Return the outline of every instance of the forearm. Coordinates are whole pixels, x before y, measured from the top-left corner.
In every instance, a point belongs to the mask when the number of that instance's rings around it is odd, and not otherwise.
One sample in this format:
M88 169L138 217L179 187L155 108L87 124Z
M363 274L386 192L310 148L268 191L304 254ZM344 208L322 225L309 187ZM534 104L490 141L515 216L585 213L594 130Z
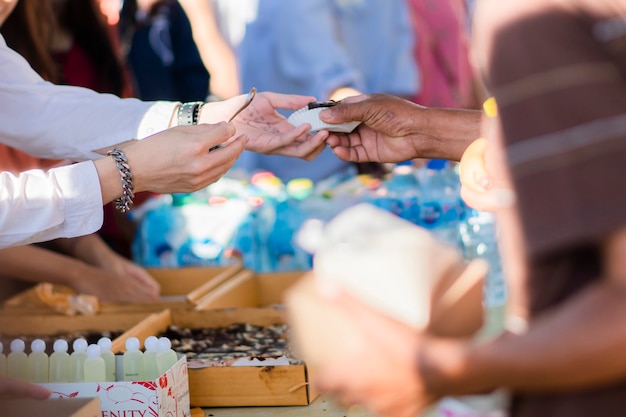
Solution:
M64 252L90 265L99 266L107 263L115 254L98 234L89 234L89 235L66 239L59 239L55 241Z
M186 0L178 0L187 15L191 25L194 39L205 67L211 75L211 93L223 99L229 98L240 93L237 64L234 52L220 33L212 4L208 1Z
M84 269L82 263L65 255L31 245L19 246L0 250L0 264L2 265L3 275L30 282L45 282L73 287L75 280L81 276Z
M453 109L425 108L423 117L417 117L411 118L409 130L414 132L416 148L421 150L420 157L454 160L459 161L464 151L471 142L480 137L480 129L482 112L477 110ZM424 134L430 138L426 141L423 140Z
M463 394L488 391L498 387L504 387L519 391L557 391L596 386L612 382L626 377L626 357L623 352L626 341L626 331L617 324L626 320L626 290L620 286L604 282L589 287L578 296L574 297L535 320L526 333L521 335L506 334L495 340L484 344L470 345L454 341L436 341L421 355L421 365L435 391L450 394Z

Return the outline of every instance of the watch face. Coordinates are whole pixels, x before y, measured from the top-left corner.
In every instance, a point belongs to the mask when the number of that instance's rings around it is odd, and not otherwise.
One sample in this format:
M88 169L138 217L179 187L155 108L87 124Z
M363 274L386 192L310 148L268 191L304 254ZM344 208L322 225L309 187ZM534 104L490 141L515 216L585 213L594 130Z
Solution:
M336 105L340 102L332 100L328 100L330 101L318 102L312 102L308 104L308 108L309 110L317 108L327 107L331 107Z

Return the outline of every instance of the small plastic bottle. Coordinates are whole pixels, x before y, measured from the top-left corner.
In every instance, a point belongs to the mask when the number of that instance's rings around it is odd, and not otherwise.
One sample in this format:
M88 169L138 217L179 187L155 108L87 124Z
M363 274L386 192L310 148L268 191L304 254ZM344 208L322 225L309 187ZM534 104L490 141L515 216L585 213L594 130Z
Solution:
M57 339L53 345L53 352L50 356L49 363L49 379L51 383L66 383L70 382L70 356L68 352L68 341L61 339Z
M156 359L156 355L158 351L158 338L155 336L150 336L145 339L144 344L145 349L143 359L144 357L144 369L146 380L154 380L159 378L160 374L158 370Z
M14 339L11 343L10 347L11 351L7 357L7 375L16 379L27 380L27 354L24 352L25 348L25 342L20 339Z
M45 383L49 382L49 358L45 351L46 347L45 341L41 339L34 339L31 343L31 352L28 356L27 362L28 378L29 381L35 383Z
M0 341L0 375L6 375L7 373L7 361L6 356L3 352L3 345Z
M84 362L84 382L105 382L106 376L106 367L104 359L101 356L101 348L96 344L92 344L88 346L86 351L87 357Z
M110 338L106 337L103 337L98 340L98 346L100 347L101 355L105 363L105 382L112 382L116 381L115 356L111 350L112 346L112 342Z
M84 382L84 362L87 356L86 351L88 343L84 338L75 339L72 346L73 351L70 357L70 382Z
M157 368L160 375L170 369L178 360L177 355L175 351L171 349L171 342L169 338L165 337L161 337L158 341L158 351L156 355Z
M124 381L141 381L145 380L144 375L144 370L143 353L139 350L140 344L139 339L135 337L129 337L125 342L126 351L123 355L123 365Z

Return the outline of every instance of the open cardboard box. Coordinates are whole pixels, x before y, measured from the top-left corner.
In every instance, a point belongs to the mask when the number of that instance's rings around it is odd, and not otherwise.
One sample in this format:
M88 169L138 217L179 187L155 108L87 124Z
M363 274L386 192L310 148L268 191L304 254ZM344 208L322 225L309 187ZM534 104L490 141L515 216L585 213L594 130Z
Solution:
M169 369L163 373L155 380L137 381L121 381L97 383L93 382L75 383L47 383L41 384L52 392L51 398L65 399L70 398L99 398L101 413L100 417L190 417L189 390L186 359L183 355L179 355L179 360ZM122 355L116 355L116 369L120 372L122 368Z
M243 269L220 284L211 291L206 293L196 304L196 310L245 307L266 307L284 303L283 297L286 290L309 271L296 271L265 273L255 273L247 269Z
M30 338L50 336L61 334L89 332L104 332L121 333L118 337L113 339L112 352L119 352L123 350L126 338L132 335L129 330L149 317L151 313L138 312L134 313L117 313L104 315L86 316L68 316L51 314L43 315L29 315L21 316L0 314L0 338L4 343L6 353L11 340L18 337L23 338ZM70 347L73 342L68 340Z
M161 296L158 301L148 302L98 302L97 312L103 314L130 312L157 312L166 309L193 309L201 298L242 269L242 265L239 263L234 265L221 267L192 267L170 268L147 268L149 272L161 286ZM31 288L11 298L5 302L1 311L8 314L13 313L22 315L27 314L48 314L56 310L45 304L37 294L35 288ZM72 289L59 285L54 285L54 293L76 295Z
M51 398L44 400L35 400L28 398L12 398L0 399L0 406L2 409L2 416L7 417L34 417L38 416L55 417L102 417L99 398L94 397L92 398L77 398L55 399Z
M188 369L189 379L190 402L192 407L267 406L307 405L316 398L318 394L309 383L309 375L305 364L279 366L248 366L193 368ZM172 311L168 310L153 315L129 331L143 341L148 335L160 335L171 325L189 328L214 328L227 326L236 323L247 323L255 325L265 325L285 323L286 319L285 311L277 308L238 308L201 311L179 310Z

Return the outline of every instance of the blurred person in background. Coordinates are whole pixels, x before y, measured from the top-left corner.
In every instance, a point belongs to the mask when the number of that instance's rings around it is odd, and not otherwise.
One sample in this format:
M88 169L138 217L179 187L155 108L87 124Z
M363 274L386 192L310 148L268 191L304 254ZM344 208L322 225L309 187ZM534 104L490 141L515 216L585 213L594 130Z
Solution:
M476 65L497 106L485 115L482 132L486 141L469 143L472 135L452 135L466 126L476 132L476 116L443 109L427 109L387 96L370 96L326 110L322 118L327 122L364 121L351 135L331 135L327 141L341 158L352 161L391 161L424 155L461 160L464 196L479 208L496 211L504 272L514 301L506 317L506 332L490 340L442 338L427 331L420 332L382 315L343 293L327 288L322 295L334 300L336 307L358 323L357 337L342 344L346 349L317 376L321 389L337 393L344 402L365 404L378 415L412 417L442 396L484 393L501 388L509 391L511 401L506 410L511 417L540 416L562 417L623 416L626 387L626 330L619 324L626 316L626 221L623 167L626 150L626 0L528 0L523 2L479 1L473 30ZM473 169L463 175L463 163L472 160Z
M205 101L210 94L209 87L210 75L205 67L195 42L190 23L187 15L177 0L125 0L120 11L119 28L123 54L129 66L137 96L143 100Z
M313 95L318 101L337 100L360 93L386 92L405 97L414 96L420 89L420 74L413 56L413 34L406 0L306 0L292 1L270 0L213 0L214 13L219 30L235 52L242 92L254 86L260 89L293 94ZM289 158L244 153L236 166L249 172L269 170L285 181L303 177L319 180L347 168L349 164L336 158L330 149L326 150L312 162L299 161Z
M460 0L408 0L416 37L414 53L421 72L422 82L420 92L410 99L416 103L430 107L463 108L477 108L478 104L474 94L474 77L470 62L469 52L470 40L466 29L467 13L465 3Z

